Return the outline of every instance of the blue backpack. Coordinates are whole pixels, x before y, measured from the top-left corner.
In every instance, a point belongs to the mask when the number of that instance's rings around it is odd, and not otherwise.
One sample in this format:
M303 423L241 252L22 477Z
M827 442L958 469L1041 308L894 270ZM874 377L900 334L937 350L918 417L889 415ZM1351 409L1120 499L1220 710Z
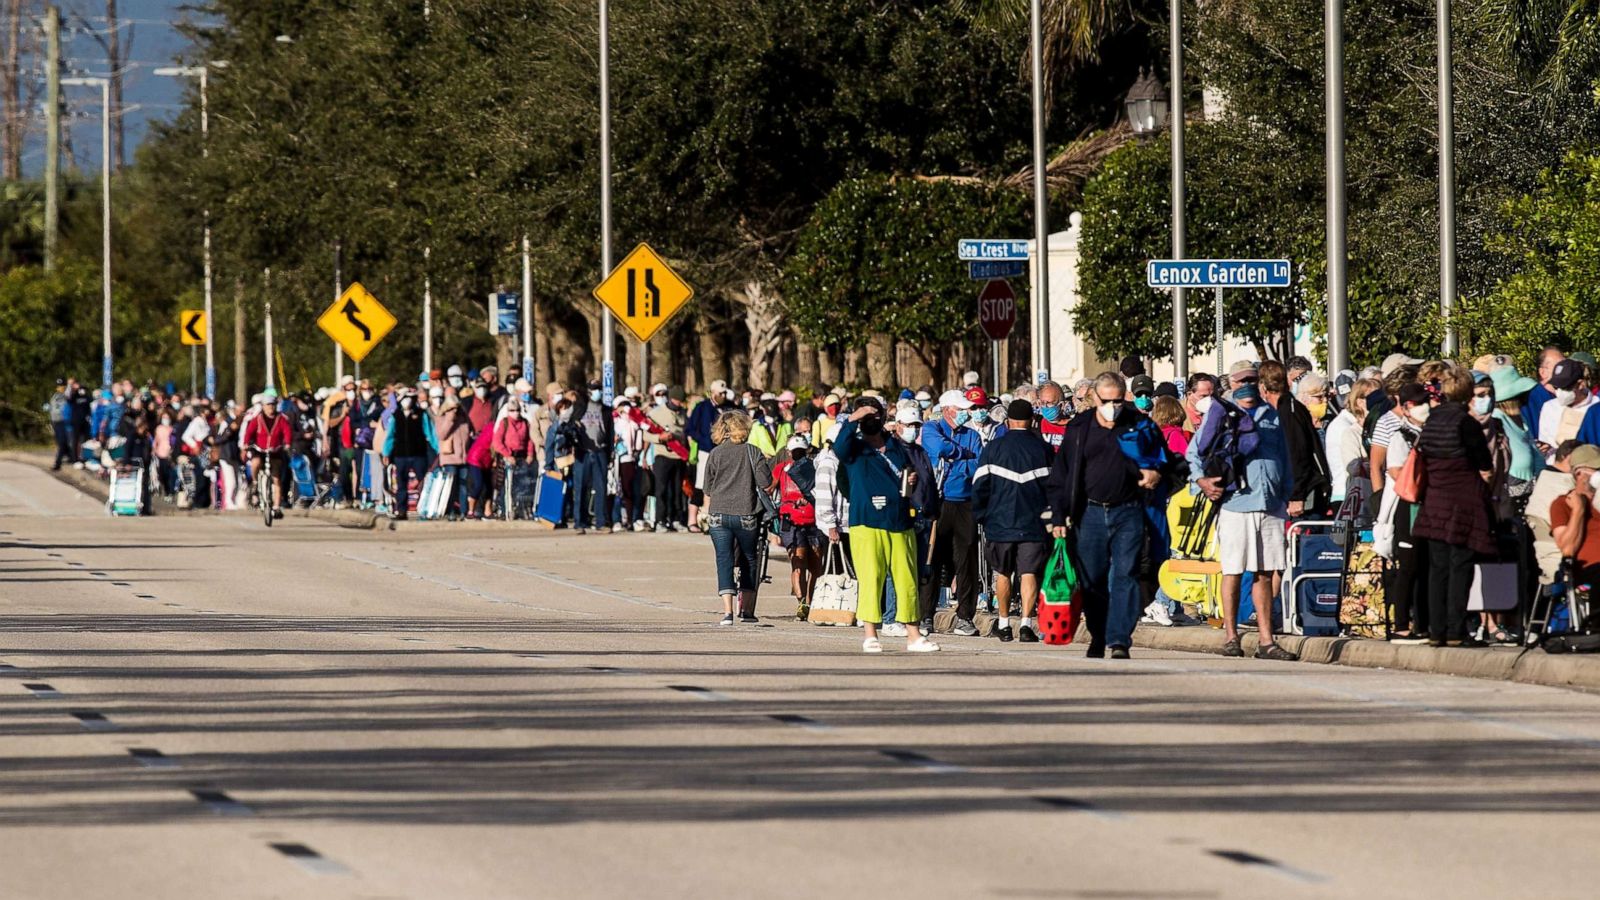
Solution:
M1213 408L1205 417L1195 438L1202 469L1201 477L1222 479L1223 490L1237 490L1245 487L1245 459L1256 451L1260 440L1257 424L1251 413L1227 400L1217 397Z

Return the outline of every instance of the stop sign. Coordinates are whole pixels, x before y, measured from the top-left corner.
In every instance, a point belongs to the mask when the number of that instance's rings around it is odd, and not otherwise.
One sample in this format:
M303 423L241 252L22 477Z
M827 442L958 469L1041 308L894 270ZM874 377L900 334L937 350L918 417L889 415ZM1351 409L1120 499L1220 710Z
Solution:
M1009 282L1004 279L992 279L987 282L980 292L978 300L980 324L990 339L997 341L1006 340L1017 322L1016 295Z

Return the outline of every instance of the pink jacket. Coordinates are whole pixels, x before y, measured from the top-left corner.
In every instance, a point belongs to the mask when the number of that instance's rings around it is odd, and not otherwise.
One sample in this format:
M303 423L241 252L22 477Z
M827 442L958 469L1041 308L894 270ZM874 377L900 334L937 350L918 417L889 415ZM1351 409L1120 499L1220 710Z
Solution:
M509 458L520 454L525 456L531 461L535 455L529 439L529 425L522 416L508 416L500 421L496 427L493 448L496 453Z
M493 465L492 445L493 441L493 431L489 428L485 428L474 438L466 453L466 461L469 466L486 469Z
M466 461L470 437L470 425L465 414L458 408L447 413L434 414L434 428L438 444L437 461L439 465L464 465Z

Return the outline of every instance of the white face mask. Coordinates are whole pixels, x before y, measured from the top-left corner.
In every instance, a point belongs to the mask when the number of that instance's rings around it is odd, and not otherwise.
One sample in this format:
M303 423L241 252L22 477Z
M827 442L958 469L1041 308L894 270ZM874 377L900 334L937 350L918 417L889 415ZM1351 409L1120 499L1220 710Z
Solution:
M480 399L485 399L489 393L487 387L479 386L474 389L475 396Z
M668 401L668 397L663 395L659 395L654 398L654 404L659 407L665 407Z
M1576 392L1572 390L1563 390L1559 389L1555 391L1555 399L1558 404L1564 407L1569 407L1573 406L1577 398Z
M1431 407L1426 404L1419 404L1412 407L1409 413L1410 418L1419 425L1425 424L1431 413Z
M1203 418L1211 409L1214 404L1214 398L1208 395L1201 398L1195 401L1194 406L1197 413Z
M455 388L461 387L463 383L463 378L460 376L449 376L447 380L450 385Z
M414 398L406 397L400 400L400 406L404 409L408 410L412 408L414 404Z
M906 442L915 444L919 442L921 426L912 424L908 424L903 427L901 435Z
M1472 403L1472 409L1475 414L1479 416L1485 416L1490 413L1492 406L1490 398L1486 397L1474 397Z
M1121 402L1106 401L1101 403L1098 408L1098 412L1101 418L1107 422L1114 422L1121 410L1123 405Z

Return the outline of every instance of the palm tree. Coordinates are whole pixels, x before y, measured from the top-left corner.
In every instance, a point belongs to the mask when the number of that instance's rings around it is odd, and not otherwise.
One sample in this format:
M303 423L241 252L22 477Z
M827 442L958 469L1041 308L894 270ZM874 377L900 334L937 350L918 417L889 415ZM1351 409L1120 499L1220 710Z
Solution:
M1523 72L1551 88L1549 98L1554 104L1573 94L1591 95L1600 72L1600 0L1490 0L1481 11L1488 22L1498 23L1499 42Z
M1129 29L1140 20L1134 0L1042 0L1041 11L1046 102L1048 106L1058 80L1080 65L1097 61L1100 48L1108 38ZM962 4L975 20L993 27L1026 35L1031 13L1031 0L961 0ZM1023 63L1024 78L1031 63L1031 57L1025 57Z

